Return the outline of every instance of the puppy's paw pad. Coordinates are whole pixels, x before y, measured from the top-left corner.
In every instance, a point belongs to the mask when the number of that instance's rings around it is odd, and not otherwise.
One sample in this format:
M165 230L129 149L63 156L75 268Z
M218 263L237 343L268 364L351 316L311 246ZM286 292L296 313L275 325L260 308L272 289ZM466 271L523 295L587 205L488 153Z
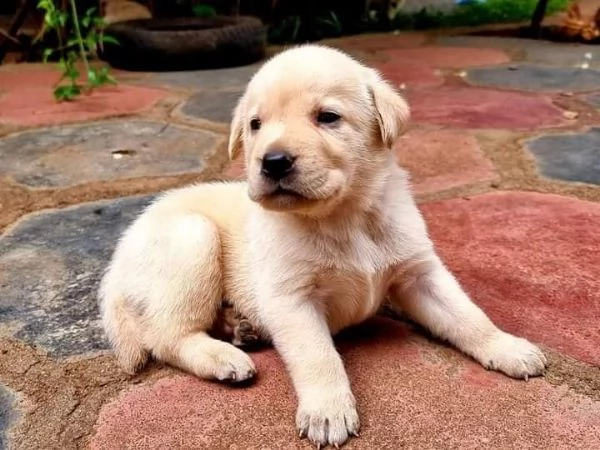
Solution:
M248 320L244 319L239 322L239 323L234 329L234 337L233 344L239 347L251 346L255 345L260 342L260 337L258 333L253 326Z
M254 327L248 320L244 319L240 321L239 326L239 330L241 334L246 335L250 334L254 335Z
M307 437L310 441L318 447L329 445L336 447L343 445L350 436L358 436L360 424L354 398L351 393L325 393L310 400L303 400L299 407L296 418L297 429L301 438Z
M482 363L486 368L502 372L512 377L526 380L530 377L542 375L547 365L547 359L541 350L536 346L525 339L513 336L506 333L499 333L487 346L482 359Z

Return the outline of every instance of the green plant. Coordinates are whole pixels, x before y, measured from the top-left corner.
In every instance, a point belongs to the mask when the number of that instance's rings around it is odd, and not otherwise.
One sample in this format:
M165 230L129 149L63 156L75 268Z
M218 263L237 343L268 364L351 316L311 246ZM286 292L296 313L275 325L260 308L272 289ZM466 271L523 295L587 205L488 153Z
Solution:
M212 6L203 4L196 4L192 6L192 12L194 16L199 17L203 17L208 18L213 17L217 15L216 11Z
M287 44L297 42L310 41L341 36L343 32L343 27L339 18L335 11L331 10L325 10L312 17L303 16L298 14L287 16L269 28L269 41L275 44Z
M71 101L85 92L90 92L94 89L107 84L116 84L116 80L111 76L107 67L95 68L90 65L90 58L96 55L97 49L104 43L119 44L114 38L103 33L105 22L97 13L96 8L89 8L80 16L74 0L70 0L62 7L57 7L55 0L39 0L37 6L44 14L44 34L54 30L56 34L58 44L57 48L45 48L43 54L43 61L48 62L49 58L59 54L58 64L62 72L61 78L54 89L54 96L57 101ZM80 82L81 73L77 67L79 60L83 63L87 82Z

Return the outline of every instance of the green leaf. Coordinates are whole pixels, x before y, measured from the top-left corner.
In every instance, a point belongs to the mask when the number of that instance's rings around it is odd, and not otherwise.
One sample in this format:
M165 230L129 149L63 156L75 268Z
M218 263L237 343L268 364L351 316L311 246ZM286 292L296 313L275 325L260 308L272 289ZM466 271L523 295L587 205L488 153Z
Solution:
M61 101L68 101L72 100L76 97L81 94L81 87L75 84L71 84L69 85L65 85L57 86L54 90L54 96L56 100Z
M120 43L117 39L112 36L108 35L101 35L100 40L103 43L108 43L116 45L120 45Z
M69 62L66 66L65 71L64 69L65 76L74 81L75 80L79 78L80 74L80 73L73 64L73 62Z
M95 27L103 29L104 28L107 26L107 23L103 17L95 17L92 19L92 23Z
M91 49L95 49L100 41L100 40L97 35L97 34L94 33L87 36L86 37L84 42L87 48L91 50Z
M96 72L92 69L90 69L87 73L89 83L92 87L96 87L100 85L101 83L101 79Z
M212 7L208 5L198 4L197 4L192 7L192 13L197 17L213 17L217 15L216 10Z
M57 16L57 20L60 26L64 27L67 23L69 17L68 13L58 13Z
M77 95L81 94L82 90L81 86L80 86L76 84L72 84L69 86L69 90L72 95Z
M67 68L67 66L68 62L62 57L61 57L58 63L59 67L62 72L66 72Z
M47 26L52 28L56 27L58 23L57 19L53 14L49 13L48 13L44 15L44 21Z
M80 22L84 27L88 28L92 24L93 24L97 17L95 15L96 9L95 7L91 7L85 12L84 16L80 21Z
M108 74L106 76L106 83L114 85L117 85L118 83L117 81L112 75Z
M67 59L70 64L72 64L78 59L79 55L77 50L71 50L67 51Z
M51 48L45 48L43 52L43 56L42 58L44 63L47 63L49 58L54 52L55 50Z
M55 88L53 92L54 97L57 101L61 101L66 99L67 96L65 90L63 86L58 86L60 87Z
M109 67L100 67L97 72L98 76L101 81L102 84L110 84L115 85L117 84L117 80L109 74Z
M74 81L78 79L80 75L80 72L75 67L71 67L66 74L66 76L70 79Z

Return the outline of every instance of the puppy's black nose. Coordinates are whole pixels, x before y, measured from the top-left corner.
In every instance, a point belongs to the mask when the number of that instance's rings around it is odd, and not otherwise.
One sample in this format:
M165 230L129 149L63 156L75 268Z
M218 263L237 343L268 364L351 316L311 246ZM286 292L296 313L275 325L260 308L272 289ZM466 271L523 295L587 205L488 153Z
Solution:
M262 160L262 164L261 171L263 175L275 181L278 181L284 178L291 173L294 167L294 158L287 151L273 151L265 154Z

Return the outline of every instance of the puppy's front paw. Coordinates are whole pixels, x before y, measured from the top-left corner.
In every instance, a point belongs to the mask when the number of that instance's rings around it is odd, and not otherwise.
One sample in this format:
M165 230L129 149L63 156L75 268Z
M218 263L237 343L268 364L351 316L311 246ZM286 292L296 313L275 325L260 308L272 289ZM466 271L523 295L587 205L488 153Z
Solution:
M301 398L296 417L296 424L301 438L306 437L319 448L331 444L337 448L346 442L351 435L358 436L360 425L354 397L349 390L323 390L312 395Z
M488 369L500 371L511 377L527 380L531 376L537 376L542 375L547 364L547 360L545 356L539 348L525 339L517 337L504 332L500 332L490 340L483 352L481 359L482 365Z

